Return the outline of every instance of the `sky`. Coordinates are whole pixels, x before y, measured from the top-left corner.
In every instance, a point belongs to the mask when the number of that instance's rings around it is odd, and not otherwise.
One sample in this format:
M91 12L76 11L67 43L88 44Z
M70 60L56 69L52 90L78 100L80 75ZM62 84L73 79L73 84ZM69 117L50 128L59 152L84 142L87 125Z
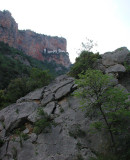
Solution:
M130 0L21 0L23 1L17 0L1 0L0 5L0 10L9 10L15 20L18 24L19 29L23 30L24 29L29 29L38 33L53 36L57 36L66 38L67 42L67 50L69 53L71 62L73 63L78 55L78 52L81 47L82 42L86 43L86 38L90 39L97 43L97 48L93 48L102 54L106 52L111 51L124 46L130 49Z

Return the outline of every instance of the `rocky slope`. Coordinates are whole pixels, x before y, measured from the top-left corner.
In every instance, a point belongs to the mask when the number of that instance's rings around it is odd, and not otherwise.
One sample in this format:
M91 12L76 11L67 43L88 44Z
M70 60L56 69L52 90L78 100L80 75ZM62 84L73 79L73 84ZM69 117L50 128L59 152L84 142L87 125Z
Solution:
M89 160L89 156L94 156L95 151L99 151L108 142L104 135L98 134L91 134L89 131L89 127L92 122L79 107L79 100L72 96L72 94L77 87L74 83L74 78L64 75L57 78L54 82L47 86L30 93L24 97L20 98L17 102L0 111L0 136L4 143L1 142L0 155L0 159L5 160L26 160L24 159L33 160L62 160L81 160L79 159ZM121 72L123 74L127 73L123 63L129 59L130 53L125 47L120 50L116 50L115 52L109 53L102 55L102 59L98 62L97 67L99 67L102 71L110 74L114 74L115 78L115 86L122 88L127 92L129 91L130 76L129 74L126 81L125 77L120 76ZM49 122L43 132L38 134L34 133L34 129L37 121L43 117L48 117L47 122ZM38 114L42 111L46 114ZM124 82L128 85L123 86ZM119 81L120 78L123 81Z
M50 61L54 60L56 63L64 65L65 67L69 67L71 63L70 62L68 54L66 51L66 47L67 43L65 38L53 37L35 33L35 32L28 30L18 30L18 24L17 24L9 11L5 11L1 12L0 10L0 41L2 41L9 44L12 47L16 48L25 52L26 54L31 56L41 61L48 60L48 56L47 54L50 50L50 52L52 52L49 59ZM55 56L58 54L60 56ZM43 54L45 53L46 51L46 54Z

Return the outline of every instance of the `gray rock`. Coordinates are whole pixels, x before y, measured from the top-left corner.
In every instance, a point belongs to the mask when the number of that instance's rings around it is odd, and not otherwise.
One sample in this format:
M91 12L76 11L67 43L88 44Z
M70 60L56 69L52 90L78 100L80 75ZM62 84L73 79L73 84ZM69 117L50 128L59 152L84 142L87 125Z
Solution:
M0 159L2 159L3 160L6 156L6 151L8 150L6 150L8 145L8 141L7 143L6 141L2 147L0 147Z
M51 93L45 97L44 96L41 102L41 106L42 104L43 106L52 101L53 99L54 101L54 95L55 94Z
M20 122L25 119L31 114L35 111L38 106L36 103L32 102L24 102L22 103L14 104L7 107L0 111L0 117L4 116L4 120L5 119L3 123L4 123L6 131L7 130L11 130L16 127L17 127Z
M0 139L4 140L6 135L6 130L4 128L1 132L0 130Z
M51 86L50 90L54 93L55 92L60 88L74 81L72 80L74 79L68 79L57 83L52 86Z
M69 92L70 94L71 88L73 85L73 83L70 83L58 89L56 93L55 94L55 98L56 100L61 98L68 94Z
M0 131L4 130L3 129L3 124L0 120Z
M29 120L29 121L34 123L35 122L39 119L40 119L40 118L37 113L37 110L36 110L26 118Z
M31 92L24 97L21 98L17 100L17 103L26 102L36 100L40 100L42 98L42 94L44 90L44 86L43 88L38 89L32 92Z
M29 129L27 128L22 132L25 134L29 133Z
M98 70L102 70L100 71L105 72L106 68L102 63L102 59L98 59L100 60L97 60L95 64L95 68Z
M35 143L37 139L37 135L35 133L31 133L33 134L30 134L30 138L29 141L33 143L34 141Z
M49 103L44 107L46 108L43 108L44 112L48 114L49 115L51 115L54 111L54 110L56 107L56 105L54 101Z
M105 72L108 73L112 73L125 72L126 70L124 66L120 64L115 64L115 65L108 67Z
M125 47L121 47L123 48L120 48L116 50L113 52L108 52L102 55L102 64L106 66L109 66L114 65L118 63L118 64L122 64L126 59L127 55L130 54L129 50Z
M40 92L38 97L34 95L38 92L29 95L33 98L28 98L25 100L34 100L36 97L41 99L41 106L33 102L16 103L0 111L0 120L3 121L8 134L3 135L4 138L9 140L8 146L6 140L5 144L0 148L0 159L5 160L10 160L15 158L19 160L26 160L24 159L33 160L44 160L42 159L49 160L73 160L78 159L77 155L80 154L85 160L89 160L89 157L94 156L94 151L96 152L100 151L104 151L105 145L107 144L107 140L106 135L101 135L101 133L91 134L90 129L90 124L93 122L86 116L85 111L80 108L80 99L67 95L76 89L78 87L74 83L74 79L67 76L61 76L48 86L47 86ZM26 121L31 124L33 130L33 124L36 120L41 119L37 112L39 107L43 109L47 114L53 116L53 123L52 123L48 133L41 133L37 136L33 131L24 130L24 133L27 133L29 137L26 141L22 139L22 149L20 143L20 137L13 134L12 130L19 126L22 121ZM114 86L123 88L123 86L118 85L118 79L115 78L111 81ZM15 137L16 141L12 141L11 137ZM79 134L84 132L84 138ZM4 132L4 128L1 127L2 131L0 134ZM43 94L43 98L39 96ZM74 135L76 132L76 136Z
M128 91L123 85L119 84L114 87L117 87L122 90L126 93L130 93Z

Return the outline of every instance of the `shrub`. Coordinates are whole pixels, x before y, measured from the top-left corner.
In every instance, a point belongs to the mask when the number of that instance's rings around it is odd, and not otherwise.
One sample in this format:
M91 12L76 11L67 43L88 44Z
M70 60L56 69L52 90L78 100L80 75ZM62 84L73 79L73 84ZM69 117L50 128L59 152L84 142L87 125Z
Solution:
M33 130L36 134L40 134L42 132L47 132L46 128L51 128L52 120L53 119L49 118L51 117L44 113L44 111L42 109L39 109L37 113L38 113L38 116L40 116L40 119L35 122L34 125L34 130Z
M77 78L79 77L78 74L82 73L86 73L84 72L88 69L94 69L95 65L95 63L97 60L98 58L99 60L100 56L98 53L94 54L93 52L83 51L82 52L78 58L76 58L76 61L70 70L69 75L74 77Z
M109 142L109 152L114 153L118 158L121 157L121 159L119 160L125 160L130 158L130 144L129 146L130 130L129 126L130 120L130 111L128 107L130 106L130 102L128 98L128 94L124 92L124 90L119 89L121 88L114 87L114 82L112 77L108 75L104 75L101 71L95 70L87 70L85 74L81 74L79 75L80 79L76 80L79 89L75 92L75 96L80 97L81 99L81 104L82 108L87 110L86 111L88 116L94 119L96 115L98 117L98 121L94 123L93 122L93 127L99 131L103 131L105 130L108 134L109 135L108 139L112 139Z

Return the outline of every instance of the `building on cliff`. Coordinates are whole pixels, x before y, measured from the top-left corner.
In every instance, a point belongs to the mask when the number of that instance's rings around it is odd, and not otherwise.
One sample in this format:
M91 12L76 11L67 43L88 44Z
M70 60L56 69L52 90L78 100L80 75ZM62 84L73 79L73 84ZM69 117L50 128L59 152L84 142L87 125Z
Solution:
M9 44L9 46L16 48L23 51L26 54L41 61L47 60L48 61L54 61L58 64L60 64L66 67L69 67L71 63L70 62L69 56L67 52L67 42L65 38L53 37L41 34L36 33L30 30L18 30L18 24L16 23L14 18L12 17L10 12L8 11L0 11L0 41L2 41ZM48 55L42 54L46 52L47 53L52 53L54 54ZM58 55L56 54L59 53Z

